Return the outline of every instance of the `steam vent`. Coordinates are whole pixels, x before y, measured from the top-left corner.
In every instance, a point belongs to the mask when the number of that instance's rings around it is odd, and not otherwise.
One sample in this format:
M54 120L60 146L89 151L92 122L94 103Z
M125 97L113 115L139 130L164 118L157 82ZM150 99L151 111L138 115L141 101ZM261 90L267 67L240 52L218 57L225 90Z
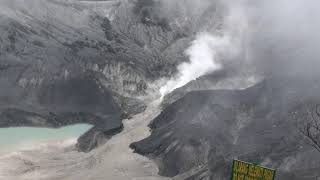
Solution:
M320 21L319 2L310 0L164 0L0 0L0 180L242 180L320 180Z

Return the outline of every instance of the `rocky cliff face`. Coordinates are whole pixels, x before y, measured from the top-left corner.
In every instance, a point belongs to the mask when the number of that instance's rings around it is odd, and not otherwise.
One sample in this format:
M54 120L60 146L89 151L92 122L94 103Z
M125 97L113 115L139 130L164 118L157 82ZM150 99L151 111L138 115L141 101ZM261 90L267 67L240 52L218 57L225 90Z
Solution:
M111 1L79 1L47 0L43 1L35 0L28 1L18 0L12 1L6 0L0 2L1 7L0 18L0 110L5 120L1 121L2 127L31 125L32 126L51 126L56 127L77 122L98 122L102 121L110 126L101 129L100 134L111 129L121 129L121 118L130 116L144 109L143 96L148 92L156 91L147 85L163 76L169 76L175 72L175 65L187 59L183 53L195 32L219 25L219 10L212 6L210 12L207 8L199 7L205 11L190 14L186 13L187 9L183 6L179 11L170 9L165 14L161 7L179 7L179 3L175 4L168 4L168 2L115 0ZM206 14L216 18L217 22L209 18L198 25L194 24ZM95 119L89 121L78 113L83 113ZM27 115L32 115L31 120L23 117ZM66 116L71 121L66 121Z
M89 123L95 125L92 129L78 139L77 149L87 152L104 143L112 136L123 130L122 120L130 118L144 110L151 99L159 96L159 79L165 80L175 74L177 65L187 60L184 52L197 33L205 31L221 35L224 17L226 12L220 1L203 0L201 4L191 0L178 1L166 0L46 0L1 0L0 8L0 127L20 126L57 127L78 123ZM272 77L253 86L260 78L253 72L247 71L247 65L240 63L201 77L167 95L162 103L163 111L150 125L152 132L151 136L130 146L137 152L157 161L161 175L181 179L228 179L232 158L251 161L278 169L278 179L315 179L319 174L319 155L307 145L299 133L296 126L295 115L303 112L307 106L319 103L317 80ZM104 167L99 167L100 159L112 144L100 150L97 157L94 152L89 153L85 163L91 164L91 158L95 156L95 166L100 170L84 169L100 177L96 172L106 173ZM107 154L103 163L108 166L109 158L113 154ZM128 134L119 137L126 140ZM139 119L146 116L142 114L135 119ZM125 155L131 155L128 148Z
M298 129L296 115L305 113L311 107L319 102L319 96L316 95L320 88L313 81L302 79L268 79L252 87L242 90L228 90L194 91L189 93L179 100L168 106L162 112L150 125L153 134L148 138L130 145L137 152L155 159L158 163L161 175L173 177L183 177L183 179L228 179L233 159L239 159L260 164L277 169L277 179L314 179L320 174L314 169L319 169L319 155L303 138Z
M147 82L157 78L161 73L170 72L170 68L166 68L171 62L157 56L134 37L145 30L158 32L151 35L158 40L153 40L149 37L140 36L140 41L148 39L145 43L151 45L151 43L163 47L172 40L166 38L167 31L159 26L150 27L138 21L134 22L127 19L133 25L125 24L121 18L130 17L133 12L134 3L116 1L108 2L94 2L60 1L51 0L45 1L32 0L27 2L19 0L15 1L1 1L0 32L0 82L1 86L0 95L1 126L43 126L58 127L79 122L92 123L99 126L99 134L107 134L110 129L121 129L122 125L121 120L125 117L140 111L144 108L143 102L137 98L143 96L148 88ZM131 26L140 26L131 32Z

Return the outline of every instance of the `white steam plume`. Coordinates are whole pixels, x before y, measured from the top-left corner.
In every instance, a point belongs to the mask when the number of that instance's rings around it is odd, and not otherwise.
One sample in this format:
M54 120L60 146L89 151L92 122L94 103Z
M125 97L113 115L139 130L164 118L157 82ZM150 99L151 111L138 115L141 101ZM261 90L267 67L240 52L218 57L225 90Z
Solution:
M218 35L207 32L203 32L198 34L196 38L192 43L190 47L184 52L189 58L189 62L185 62L179 65L177 69L178 73L172 78L166 81L166 82L160 89L161 97L162 97L176 89L185 85L189 82L209 73L222 69L224 63L222 63L223 59L222 57L230 57L238 55L242 51L243 41L243 37L248 27L246 15L241 3L225 3L229 10L229 11L224 19L224 23L223 34Z
M192 43L190 47L185 51L186 54L189 58L190 62L185 62L179 65L177 69L178 69L178 73L175 77L168 80L165 85L160 88L160 92L162 97L174 90L185 85L189 82L199 77L212 72L218 70L222 68L222 64L220 63L219 54L224 52L231 47L231 41L229 36L214 36L208 33L200 33L197 37Z

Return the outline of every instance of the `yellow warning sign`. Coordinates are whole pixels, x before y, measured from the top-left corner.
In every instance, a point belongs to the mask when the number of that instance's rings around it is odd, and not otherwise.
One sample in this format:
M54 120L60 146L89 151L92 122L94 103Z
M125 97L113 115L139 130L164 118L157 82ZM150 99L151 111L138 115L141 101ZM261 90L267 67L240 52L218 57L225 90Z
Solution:
M257 165L251 163L245 162L244 161L234 160L233 163L232 172L232 176L231 180L274 180L276 171L273 169L268 168Z

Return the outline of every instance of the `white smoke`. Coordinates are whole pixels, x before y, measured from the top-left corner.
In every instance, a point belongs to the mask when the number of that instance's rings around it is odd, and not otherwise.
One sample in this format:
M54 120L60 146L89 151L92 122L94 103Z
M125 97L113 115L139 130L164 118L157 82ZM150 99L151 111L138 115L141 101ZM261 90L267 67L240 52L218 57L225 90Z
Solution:
M223 26L223 34L215 34L207 32L203 32L198 34L195 39L185 53L189 58L189 62L185 62L179 65L177 69L178 73L172 78L167 81L160 89L161 97L162 97L176 89L185 85L189 82L209 73L219 70L223 68L224 57L228 57L232 59L231 57L238 55L242 50L244 43L243 41L245 32L248 30L248 24L244 9L240 3L236 3L232 1L232 3L225 3L229 10L227 14L224 19Z
M184 53L189 57L190 62L185 62L179 65L177 69L179 73L175 77L168 80L165 85L160 88L160 92L162 97L167 94L176 89L185 85L189 82L201 76L214 71L218 70L222 68L222 64L220 63L219 54L223 53L227 49L231 47L231 42L229 36L215 36L208 33L200 33L192 43L190 47Z

